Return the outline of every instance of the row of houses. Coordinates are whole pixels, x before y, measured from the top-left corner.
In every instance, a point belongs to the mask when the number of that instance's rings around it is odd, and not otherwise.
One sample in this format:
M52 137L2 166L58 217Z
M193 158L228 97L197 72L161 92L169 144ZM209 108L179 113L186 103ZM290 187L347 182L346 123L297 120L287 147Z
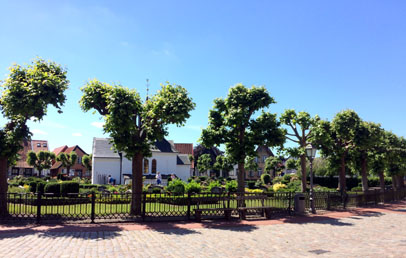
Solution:
M49 151L48 142L45 140L33 140L29 141L22 141L23 148L18 152L19 158L15 165L9 167L8 171L9 177L22 176L38 176L39 171L32 166L31 166L26 162L28 153L30 151L38 152L41 151ZM78 157L77 162L70 169L69 173L67 173L66 168L63 167L61 162L54 161L51 168L42 171L42 176L50 176L54 177L61 173L66 174L72 177L77 176L88 178L91 179L91 171L88 171L82 163L82 157L88 154L77 145L69 147L65 145L54 149L53 151L57 157L61 152L69 154L73 151L77 152Z
M78 156L77 163L71 167L69 172L63 167L61 162L54 162L51 168L42 172L42 176L50 176L54 177L60 173L73 177L79 177L91 179L92 184L106 184L110 175L115 180L117 184L125 183L127 179L130 179L132 174L132 161L127 158L125 154L115 151L109 138L93 138L92 151L92 170L88 171L82 163L82 157L88 154L81 148L77 145L69 147L65 145L57 148L53 150L56 156L63 152L68 153L75 151ZM220 176L227 177L236 178L238 173L238 168L236 164L232 171L209 171L199 172L190 158L194 153L193 143L175 143L169 140L164 139L151 146L152 156L144 158L142 171L146 179L146 183L155 183L155 176L159 171L163 176L173 175L185 181L192 175ZM28 176L37 176L38 172L33 167L28 165L26 161L28 151L32 151L37 152L43 150L48 152L48 142L43 140L32 140L23 143L23 148L20 152L20 160L13 166L9 168L9 176L12 177L19 175ZM245 179L249 180L255 180L259 179L264 170L265 160L269 157L274 155L268 147L264 146L259 146L256 151L257 155L256 161L258 165L258 171L246 171ZM221 155L221 152L215 153L215 155Z

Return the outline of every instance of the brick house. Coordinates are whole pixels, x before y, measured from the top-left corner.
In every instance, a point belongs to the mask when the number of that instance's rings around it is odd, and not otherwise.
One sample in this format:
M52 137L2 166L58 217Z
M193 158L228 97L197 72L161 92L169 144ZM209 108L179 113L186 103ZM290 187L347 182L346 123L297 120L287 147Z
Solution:
M245 180L249 180L251 181L260 179L261 175L264 173L265 161L267 158L274 155L270 149L266 146L258 146L256 150L257 156L254 161L258 164L258 170L256 171L251 171L245 170ZM234 170L230 173L230 177L235 178L236 180L238 173L238 165L234 165Z
M78 157L76 162L70 169L68 176L73 177L78 177L91 178L91 171L88 171L82 162L82 157L88 154L84 151L77 145L70 147L66 145L65 145L54 149L54 151L53 151L57 157L61 152L68 154L72 152L72 151L76 152L76 153ZM67 175L66 167L63 167L61 162L56 161L52 166L51 169L51 176L56 177L59 173Z
M29 141L25 140L22 143L23 150L22 148L18 153L20 158L19 159L14 166L10 167L9 166L8 173L9 177L12 177L20 175L25 176L38 176L38 171L31 166L30 167L26 161L28 152L31 151L37 152L42 151L48 151L48 142L45 140L33 140ZM50 172L48 171L50 170L43 170L41 174L45 175Z

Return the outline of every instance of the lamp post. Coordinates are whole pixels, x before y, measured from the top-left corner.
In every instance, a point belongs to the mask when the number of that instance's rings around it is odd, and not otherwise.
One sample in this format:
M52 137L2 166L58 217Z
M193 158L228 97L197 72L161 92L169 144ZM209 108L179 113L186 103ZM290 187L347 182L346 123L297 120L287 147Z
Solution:
M317 149L310 144L308 144L305 149L307 158L309 159L310 163L310 199L311 211L314 215L316 213L313 195L313 170L312 165L314 158L315 158Z
M122 182L122 152L117 153L119 154L120 158L120 178L119 183L121 186Z

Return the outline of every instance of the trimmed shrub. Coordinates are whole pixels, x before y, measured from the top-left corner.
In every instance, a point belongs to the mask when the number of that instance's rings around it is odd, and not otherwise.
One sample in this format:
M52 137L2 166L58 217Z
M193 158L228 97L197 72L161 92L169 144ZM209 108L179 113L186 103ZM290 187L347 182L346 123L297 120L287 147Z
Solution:
M226 184L226 191L229 192L236 192L237 190L238 185L236 180L230 180L232 181L228 181Z
M60 192L62 196L67 196L69 192L70 193L79 193L79 183L77 182L69 181L65 181L60 184Z
M61 188L59 183L54 183L50 182L52 183L47 183L44 188L44 193L54 194L55 196L59 196L60 194L60 188Z
M208 186L208 191L212 192L210 191L215 187L221 188L222 186L220 182L218 181L211 181L209 185Z
M200 193L202 189L201 185L195 181L193 180L189 182L186 186L186 192L189 193Z
M264 173L266 174L262 174L261 176L261 180L263 184L270 184L272 179L271 178L270 174Z
M174 194L175 195L183 195L185 192L185 184L182 180L178 179L174 179L176 180L171 181L166 189L168 191Z
M36 192L39 193L44 193L44 189L46 184L46 182L38 182L36 186Z
M248 188L251 189L255 189L255 183L257 182L253 181L247 181Z
M29 182L29 192L35 193L37 188L37 181L33 181Z
M207 180L209 178L206 176L199 176L200 181L203 182Z
M350 190L353 192L361 192L362 191L362 187L358 186L356 187L354 187Z

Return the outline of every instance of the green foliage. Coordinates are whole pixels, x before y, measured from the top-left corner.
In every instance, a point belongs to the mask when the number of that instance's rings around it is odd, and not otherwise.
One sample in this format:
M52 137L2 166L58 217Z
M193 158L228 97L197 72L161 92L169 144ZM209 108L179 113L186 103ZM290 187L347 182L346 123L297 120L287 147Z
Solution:
M212 192L211 191L214 187L218 187L221 188L222 186L220 182L216 180L212 180L214 181L211 181L207 188L208 188L208 191Z
M233 170L233 165L234 165L231 161L229 157L222 155L220 155L216 157L216 161L214 164L213 168L216 170L227 171L227 172Z
M64 103L66 98L63 92L67 89L69 82L66 76L66 71L59 65L53 62L48 62L38 58L29 65L25 67L19 65L15 65L9 68L10 73L1 86L0 109L4 117L9 120L5 126L0 128L0 157L7 157L11 165L16 160L18 151L22 148L21 143L24 139L30 139L30 133L26 123L28 119L32 119L36 121L42 120L46 114L48 104L53 105L61 113L61 107Z
M183 195L185 192L185 184L182 180L178 179L174 179L176 180L171 181L167 187L166 190L170 192L174 195L178 196L179 195Z
M206 176L199 176L198 180L199 179L202 183L203 182L207 181L208 177Z
M228 95L225 99L218 98L214 100L214 105L213 109L209 111L209 126L203 130L200 140L206 147L217 146L221 144L225 144L226 152L233 163L244 164L246 156L256 156L255 146L261 145L272 146L282 146L285 140L284 131L280 126L280 122L276 119L276 114L272 114L263 110L271 104L276 102L269 94L265 87L254 87L248 88L241 84L238 84L230 88ZM255 118L252 117L258 110L263 112ZM239 187L243 190L244 186L244 182L239 182ZM239 171L239 173L244 173L244 171Z
M44 183L44 184L46 183L42 180L38 178L33 177L29 177L31 178L28 178L27 182L29 186L29 192L35 193L37 192L38 184L40 183Z
M77 182L69 181L65 181L61 183L60 184L60 192L62 195L63 196L68 196L69 193L79 193L79 183Z
M63 152L60 153L55 159L63 164L61 165L67 169L67 173L66 173L69 177L69 172L70 167L76 164L78 156L77 156L76 152L72 151L72 152L68 154Z
M210 154L204 154L200 156L197 162L197 169L202 173L206 172L206 171L211 169L212 168L211 163L211 158ZM204 181L203 179L202 181Z
M93 80L88 82L82 89L83 95L80 101L81 108L85 111L94 109L105 118L104 131L112 137L115 150L126 153L127 158L132 158L137 154L141 154L144 156L150 156L150 146L167 134L166 124L174 124L178 126L183 125L189 116L189 112L194 109L195 105L188 96L188 92L183 87L168 83L161 85L161 89L145 103L143 104L139 94L133 89L129 89L119 85L110 85L97 80Z
M48 183L45 182L38 182L36 186L36 192L39 193L44 193L44 189L46 184Z
M265 160L265 164L264 169L266 172L276 171L274 172L279 172L283 170L284 168L283 162L281 158L276 156L270 156Z
M82 160L83 165L85 166L88 171L91 171L92 169L92 164L91 166L92 159L92 155L83 155Z
M257 171L258 169L258 165L255 161L255 158L257 158L253 156L249 156L245 158L244 168L249 171Z
M237 190L237 185L238 187L237 181L234 180L230 180L229 182L228 180L225 186L227 192L236 192Z
M42 170L46 169L50 169L52 165L52 163L55 159L55 155L53 152L45 151L39 151L38 153L32 152L34 151L29 151L27 154L27 158L26 163L27 161L28 165L32 166L39 171L39 177L40 175Z
M55 182L49 182L51 183L47 183L44 188L44 193L53 194L55 195L53 196L59 196L60 194L60 192L61 188L59 183Z
M351 187L351 192L361 192L362 191L362 187L361 186L357 186L352 188Z
M271 174L265 173L261 175L261 179L262 183L268 185L266 184L270 184L272 179L270 175Z
M257 181L247 181L248 188L251 189L255 189L256 187L255 188L256 182Z

